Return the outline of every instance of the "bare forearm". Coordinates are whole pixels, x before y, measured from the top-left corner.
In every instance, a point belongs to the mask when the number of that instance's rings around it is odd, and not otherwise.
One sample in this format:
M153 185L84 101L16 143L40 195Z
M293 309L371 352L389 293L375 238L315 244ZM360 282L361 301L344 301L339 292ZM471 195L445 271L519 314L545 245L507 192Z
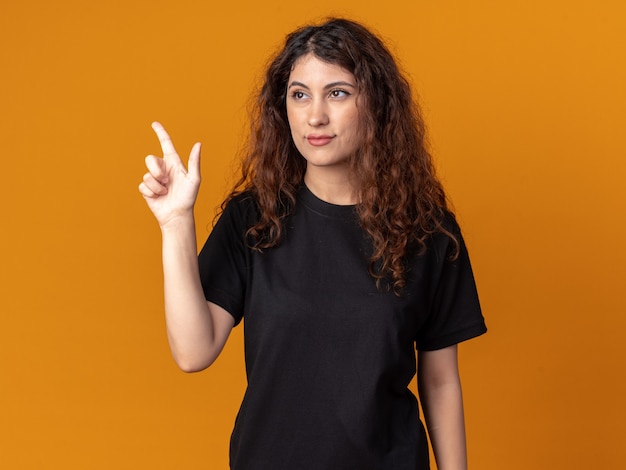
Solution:
M455 383L448 383L437 386L430 386L422 385L421 392L422 401L428 430L437 464L438 470L467 470L466 441L463 405L460 381Z
M418 355L418 386L427 426L437 464L438 470L467 470L467 460L463 402L458 366L457 345L433 351L420 351Z
M162 227L163 245L164 292L167 333L174 359L183 370L190 371L200 370L209 366L219 352L215 346L215 330L210 310L203 293L199 277L197 259L197 247L193 214L179 217L166 227Z

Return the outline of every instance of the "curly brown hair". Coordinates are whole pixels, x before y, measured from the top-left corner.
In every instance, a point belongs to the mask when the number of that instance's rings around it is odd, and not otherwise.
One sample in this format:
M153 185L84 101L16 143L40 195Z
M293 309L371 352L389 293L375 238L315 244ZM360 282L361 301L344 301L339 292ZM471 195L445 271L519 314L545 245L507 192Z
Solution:
M303 182L306 164L292 140L286 109L287 83L294 64L302 56L311 53L323 61L340 66L354 75L359 94L359 127L364 143L350 161L352 176L359 200L356 208L362 227L371 239L373 248L370 259L370 272L380 286L382 280L399 295L406 283L406 254L413 249L422 254L426 250L428 238L438 232L450 237L454 246L453 257L458 253L459 241L444 225L446 214L450 213L443 188L436 176L434 166L425 141L425 126L407 80L400 72L394 58L380 39L363 26L350 20L332 18L322 24L303 27L288 35L283 48L270 63L252 111L250 136L242 164L242 175L222 207L238 194L247 191L253 195L259 208L261 218L247 232L252 248L260 251L279 245L283 230L282 221L295 207L296 195Z

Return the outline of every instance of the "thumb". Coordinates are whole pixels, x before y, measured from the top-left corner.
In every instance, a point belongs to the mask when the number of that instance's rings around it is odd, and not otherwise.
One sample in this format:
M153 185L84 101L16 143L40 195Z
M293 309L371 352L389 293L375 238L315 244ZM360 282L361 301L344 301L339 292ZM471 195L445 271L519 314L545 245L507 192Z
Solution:
M193 177L200 179L200 161L201 147L201 143L197 142L193 147L190 153L188 163L188 174Z

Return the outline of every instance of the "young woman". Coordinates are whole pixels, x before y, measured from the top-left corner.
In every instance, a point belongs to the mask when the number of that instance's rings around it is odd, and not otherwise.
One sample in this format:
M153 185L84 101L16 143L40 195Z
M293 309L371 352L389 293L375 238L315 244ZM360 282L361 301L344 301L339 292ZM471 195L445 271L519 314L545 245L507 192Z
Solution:
M193 146L186 170L161 124L152 125L162 145L163 157L147 156L148 171L139 187L162 230L167 331L174 358L183 371L203 370L217 358L234 326L244 319L248 386L231 438L231 468L238 470L356 470L429 469L427 437L419 417L417 398L406 388L417 371L420 397L439 470L467 469L462 398L457 362L457 344L486 332L466 248L424 144L424 126L406 82L384 44L363 26L341 18L303 28L289 35L284 47L269 66L258 99L241 179L223 205L223 212L198 257L193 211L200 180L200 144Z

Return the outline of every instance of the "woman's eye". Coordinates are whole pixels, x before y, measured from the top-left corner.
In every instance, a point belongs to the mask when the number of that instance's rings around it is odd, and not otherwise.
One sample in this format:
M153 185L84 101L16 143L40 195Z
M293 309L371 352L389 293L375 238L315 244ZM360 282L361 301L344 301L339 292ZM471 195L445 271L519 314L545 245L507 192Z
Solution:
M335 89L330 92L330 96L334 98L339 98L344 97L349 95L349 93L347 91L339 89Z
M296 91L292 93L292 98L299 100L303 99L306 95L301 91Z

